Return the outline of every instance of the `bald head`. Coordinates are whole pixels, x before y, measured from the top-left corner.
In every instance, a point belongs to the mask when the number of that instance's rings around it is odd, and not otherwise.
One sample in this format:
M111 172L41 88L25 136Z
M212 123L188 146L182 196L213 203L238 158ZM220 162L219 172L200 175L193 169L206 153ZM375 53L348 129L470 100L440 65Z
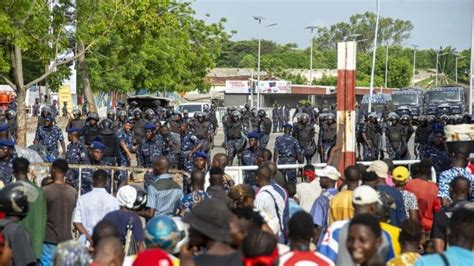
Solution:
M228 164L228 157L226 154L222 153L217 153L219 154L214 155L212 163L212 167L218 167L222 169L224 169Z
M115 237L108 237L101 240L95 250L94 257L94 263L99 266L112 265L122 265L125 256L123 248L121 243L119 239Z
M272 172L270 168L264 166L260 166L262 167L259 167L256 173L256 180L259 187L262 187L269 184L272 178Z
M164 174L169 172L169 165L170 163L167 157L163 156L161 156L154 162L153 169L154 173L157 175L159 175Z
M191 184L192 188L194 191L199 190L204 190L205 177L205 173L204 172L199 170L196 170L191 173Z

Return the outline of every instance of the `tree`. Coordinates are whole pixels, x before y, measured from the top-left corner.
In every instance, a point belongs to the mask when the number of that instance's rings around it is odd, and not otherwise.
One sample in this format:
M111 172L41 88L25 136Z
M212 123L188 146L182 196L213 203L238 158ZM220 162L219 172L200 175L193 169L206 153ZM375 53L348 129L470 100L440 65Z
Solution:
M1 66L0 78L13 88L17 94L18 110L17 108L18 135L17 144L26 146L26 114L25 103L26 91L28 87L43 82L54 74L63 75L68 71L64 68L82 54L68 56L68 39L65 33L66 20L60 4L50 9L47 2L41 1L0 1L0 35L2 39L0 43ZM35 61L40 66L48 66L41 70L34 68L32 72L25 73L25 63ZM90 48L85 46L84 53Z
M336 49L337 42L344 41L345 38L351 35L359 34L361 35L356 38L360 40L367 39L358 43L358 46L361 51L365 53L371 50L373 46L373 42L375 31L376 14L371 12L364 12L366 13L351 15L349 23L342 22L326 27L319 27L317 32L318 36L316 40L317 47L322 50L331 50ZM411 22L398 19L380 17L379 22L379 34L378 38L379 42L386 42L390 45L400 45L409 38L413 26Z
M246 68L255 68L255 67L257 64L257 60L253 55L249 54L247 54L240 60L239 67Z

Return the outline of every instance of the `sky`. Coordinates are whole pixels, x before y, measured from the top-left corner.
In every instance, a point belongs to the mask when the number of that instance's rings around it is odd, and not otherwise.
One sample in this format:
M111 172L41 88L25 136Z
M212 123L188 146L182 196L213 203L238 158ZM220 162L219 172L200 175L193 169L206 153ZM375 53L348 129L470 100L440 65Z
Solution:
M258 22L251 17L257 15L265 18L261 25L278 24L275 26L262 28L261 37L281 44L290 43L295 43L302 48L308 47L310 42L310 31L304 28L309 25L328 26L343 21L348 22L351 15L368 11L376 12L376 0L370 0L237 0L195 0L192 4L196 12L196 16L208 22L216 22L222 17L227 18L226 31L236 30L233 40L241 40L256 39ZM471 28L472 0L381 0L380 16L410 20L414 26L410 39L405 42L403 46L418 45L420 49L432 48L437 49L441 46L451 46L459 50L471 47Z

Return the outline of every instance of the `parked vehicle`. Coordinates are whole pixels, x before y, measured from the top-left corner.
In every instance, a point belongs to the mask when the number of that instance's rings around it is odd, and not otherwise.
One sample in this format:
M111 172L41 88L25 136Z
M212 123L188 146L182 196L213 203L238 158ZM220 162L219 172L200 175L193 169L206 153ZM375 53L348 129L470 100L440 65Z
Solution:
M424 113L424 90L417 88L404 88L399 90L392 92L392 102L394 110L399 116L405 115L409 115L412 119L417 120L419 116Z
M190 102L186 103L182 103L177 107L177 111L183 113L184 110L187 110L189 114L189 117L194 117L194 114L198 112L203 112L206 107L208 108L210 107L210 103L198 102Z
M439 116L444 115L462 115L466 111L467 103L467 96L466 88L459 86L445 86L443 87L436 87L431 89L425 94L426 114L429 115L435 115Z
M381 120L385 119L388 114L393 108L392 102L392 98L390 94L373 94L371 103L372 105L372 112L375 112L380 120ZM367 94L363 96L360 106L360 116L364 116L370 113L368 109L368 107L370 96L371 95Z

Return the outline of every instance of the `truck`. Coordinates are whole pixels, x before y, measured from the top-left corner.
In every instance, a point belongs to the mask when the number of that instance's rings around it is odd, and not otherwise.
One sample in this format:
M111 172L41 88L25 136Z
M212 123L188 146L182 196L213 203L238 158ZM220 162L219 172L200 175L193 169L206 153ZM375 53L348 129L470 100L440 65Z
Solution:
M385 119L388 114L389 111L393 109L392 102L392 96L389 94L384 93L382 94L373 94L372 97L372 112L375 112L377 115L379 120ZM360 106L360 112L359 117L362 117L369 114L368 105L370 97L370 95L369 94L365 94L362 99Z
M392 92L392 102L394 111L400 116L405 115L409 115L412 119L417 120L419 116L424 113L424 90L417 88L402 88L402 89Z
M466 111L467 103L467 95L466 91L467 89L461 86L445 86L441 87L436 87L431 89L425 94L426 114L439 116L444 115L462 115Z

